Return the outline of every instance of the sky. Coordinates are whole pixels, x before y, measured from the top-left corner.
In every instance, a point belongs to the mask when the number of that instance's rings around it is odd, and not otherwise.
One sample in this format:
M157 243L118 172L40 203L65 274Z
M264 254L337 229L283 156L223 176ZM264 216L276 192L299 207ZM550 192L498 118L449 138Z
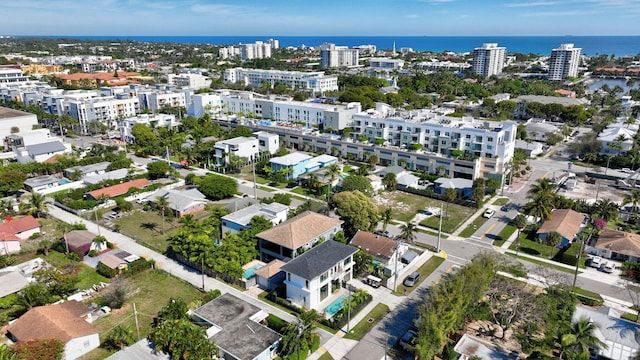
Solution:
M298 0L51 0L0 0L0 35L85 36L150 36L214 36L249 35L297 36L344 35L364 36L371 35L405 36L562 35L640 35L640 0L355 0L326 0L320 1Z

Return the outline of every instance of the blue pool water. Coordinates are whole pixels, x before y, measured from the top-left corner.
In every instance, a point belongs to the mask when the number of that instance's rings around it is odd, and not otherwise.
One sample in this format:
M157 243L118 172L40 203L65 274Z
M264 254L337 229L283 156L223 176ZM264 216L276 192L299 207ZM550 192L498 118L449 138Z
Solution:
M244 279L249 279L255 276L255 272L260 268L262 267L261 265L257 264L245 270L243 275Z
M58 183L60 185L62 185L70 183L70 181L66 179L61 179L63 180L59 180Z
M340 310L342 309L347 298L347 296L345 295L341 295L340 297L333 301L330 305L325 308L325 312L329 315L332 316Z

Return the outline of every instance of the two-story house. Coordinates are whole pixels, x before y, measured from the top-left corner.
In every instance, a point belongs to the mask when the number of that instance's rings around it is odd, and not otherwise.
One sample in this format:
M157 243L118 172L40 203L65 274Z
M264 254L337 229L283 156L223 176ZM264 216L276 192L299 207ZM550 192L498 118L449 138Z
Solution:
M408 247L406 244L395 241L385 236L375 234L365 231L359 230L353 237L349 244L355 248L362 249L368 254L372 256L372 262L374 267L378 268L379 273L388 276L392 276L398 270L405 266L400 260L403 254L407 251Z
M273 259L279 259L284 261L288 261L302 254L313 247L317 243L322 240L331 240L334 234L341 230L341 226L343 221L310 211L307 211L257 235L260 254L263 261L267 262Z
M270 204L262 204L262 203L251 205L229 214L222 217L221 220L222 233L230 232L235 233L244 230L249 230L251 221L256 216L261 216L270 221L275 226L285 221L286 221L289 208L289 206L275 202Z
M332 288L339 288L342 282L351 280L354 266L353 256L359 249L335 241L329 240L324 242L285 264L280 269L285 272L286 297L293 303L307 309L314 309L332 293Z

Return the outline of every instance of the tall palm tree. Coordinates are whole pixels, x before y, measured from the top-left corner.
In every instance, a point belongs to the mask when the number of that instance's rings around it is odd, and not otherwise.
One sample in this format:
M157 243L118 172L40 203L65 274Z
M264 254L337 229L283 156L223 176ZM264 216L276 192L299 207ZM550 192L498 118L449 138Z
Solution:
M541 220L541 221L546 219L550 216L553 206L552 198L544 194L540 194L529 198L532 199L524 206L524 210L525 214L529 215Z
M49 203L45 196L34 191L30 195L28 199L27 212L28 214L33 216L39 218L41 214L47 210L49 206Z
M417 225L411 222L408 222L400 226L401 233L401 237L406 241L404 242L413 242L417 232Z
M640 203L640 190L636 190L634 189L629 193L625 194L623 198L623 202L624 204L628 204L630 203L632 205L633 209L632 211L636 214L638 206Z
M560 340L560 345L562 350L560 354L560 359L569 358L588 358L590 348L598 347L605 348L609 347L599 339L594 333L598 326L586 318L582 318L573 324L571 328L570 333L562 335Z
M444 197L447 202L446 215L447 219L449 217L448 213L449 211L450 203L454 201L456 198L458 194L457 189L453 188L447 188L444 193Z
M561 243L562 239L562 235L559 233L555 231L550 231L545 238L544 242L551 247L550 254L550 258L553 258L553 252L555 247Z
M393 189L396 187L397 183L397 178L395 173L390 172L386 174L385 175L382 181L386 188L389 189Z
M166 210L169 204L167 199L165 197L161 196L157 196L155 200L156 204L156 206L162 217L162 233L164 236L165 232L165 216Z
M594 204L593 208L594 214L606 221L609 221L617 218L619 209L619 206L614 202L608 199L600 199Z
M384 231L386 231L388 225L392 219L392 210L391 208L387 208L381 213L382 229Z
M556 185L552 183L549 178L541 178L536 181L536 183L532 185L528 191L528 195L532 196L540 194L551 194L556 190Z
M300 360L301 356L300 352L302 348L302 344L306 342L307 345L310 345L312 340L315 335L314 330L314 322L317 317L317 313L312 309L297 316L294 322L289 324L284 331L284 335L282 339L282 350L285 355L292 355L296 353L298 360Z
M520 236L522 229L526 228L527 222L526 218L523 214L519 214L513 219L512 224L517 228L516 249L516 256L518 256L520 241Z
M121 349L129 345L133 342L134 336L132 332L128 327L117 325L108 332L107 339Z
M103 246L107 244L107 238L101 235L99 235L93 238L92 245L94 245L95 250L99 252L100 251L102 250Z
M57 230L62 232L62 236L64 241L66 254L70 253L69 252L69 248L67 238L67 234L72 230L72 226L69 224L65 222L58 222L57 226L56 227Z

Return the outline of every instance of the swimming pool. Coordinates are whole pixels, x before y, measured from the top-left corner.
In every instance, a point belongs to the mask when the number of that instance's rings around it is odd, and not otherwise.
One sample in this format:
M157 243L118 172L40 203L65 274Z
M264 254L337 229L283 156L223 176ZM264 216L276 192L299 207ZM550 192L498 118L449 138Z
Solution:
M339 297L330 304L325 309L326 314L332 316L344 307L345 301L347 300L347 296L346 295L342 295Z
M64 185L70 183L70 181L66 179L63 179L58 181L58 185Z
M245 270L243 275L244 279L249 279L255 276L255 272L263 266L260 264L256 264Z

